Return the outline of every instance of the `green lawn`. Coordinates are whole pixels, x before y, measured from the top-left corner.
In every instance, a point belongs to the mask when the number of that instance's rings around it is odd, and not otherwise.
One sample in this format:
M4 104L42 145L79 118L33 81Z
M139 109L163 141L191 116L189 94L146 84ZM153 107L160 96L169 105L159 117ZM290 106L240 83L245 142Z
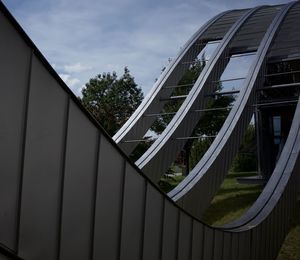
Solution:
M251 173L229 173L227 177L224 181L219 191L214 198L210 206L205 213L203 217L204 222L210 225L217 226L221 226L241 216L253 203L257 199L263 187L259 185L249 185L237 183L236 178L244 176L251 176ZM296 210L296 215L292 223L292 227L282 246L281 250L279 253L277 260L300 260L300 197L299 195ZM160 182L160 188L166 192L167 192L174 188L184 177L180 176L169 178L162 178Z
M259 195L261 191L261 185L251 185L241 184L237 183L236 178L244 176L249 176L252 174L245 174L230 173L224 181L219 191L212 201L211 205L205 213L203 217L203 221L209 225L220 226L233 220L237 218L243 214L252 204L256 200Z
M242 176L248 176L251 174L242 174L230 173L223 183L219 191L212 201L211 205L205 213L202 220L210 225L220 226L233 220L240 216L249 208L259 195L261 191L261 186L257 185L251 185L239 184L236 182L236 178ZM292 228L285 240L284 244L283 244L277 260L300 260L300 197L299 195L296 212L296 217L293 219Z
M278 256L277 260L299 260L300 258L300 196L298 196L298 198L296 210L296 215L293 220L292 223L292 227L290 231L283 244Z

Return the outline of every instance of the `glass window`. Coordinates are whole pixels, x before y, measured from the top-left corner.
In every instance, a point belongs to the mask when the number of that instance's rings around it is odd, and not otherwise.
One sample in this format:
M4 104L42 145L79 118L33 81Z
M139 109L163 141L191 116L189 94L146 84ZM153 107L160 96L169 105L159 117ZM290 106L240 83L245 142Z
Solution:
M206 61L210 59L213 53L217 47L219 45L220 41L209 41L211 42L207 42L206 46L202 49L202 51L198 54L197 59L200 60L204 60Z
M279 116L273 116L273 130L274 140L274 144L280 144L281 138L281 117Z
M257 53L246 53L248 54L244 54L232 55L222 75L221 74L220 82L221 92L223 92L239 90L250 68L253 61L254 61L255 55Z

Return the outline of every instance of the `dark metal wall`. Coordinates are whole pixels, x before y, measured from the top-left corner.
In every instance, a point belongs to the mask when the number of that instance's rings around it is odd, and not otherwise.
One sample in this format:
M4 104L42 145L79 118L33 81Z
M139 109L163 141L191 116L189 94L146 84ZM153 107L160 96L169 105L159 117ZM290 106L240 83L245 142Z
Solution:
M257 202L261 205L260 211L255 213L253 218L227 231L206 226L173 203L168 197L161 193L125 155L86 111L54 71L0 2L0 85L1 89L0 104L0 186L0 242L10 253L6 254L9 259L15 259L14 254L27 260L44 259L131 259L256 259L274 259L288 229L288 222L294 207L296 197L294 177L299 168L300 132L300 105L296 111L285 152L278 170L279 180L271 183L268 190L264 191L262 196L268 203Z
M300 6L296 5L289 13L288 17L283 21L273 42L267 54L267 61L265 77L265 86L263 86L257 96L257 102L263 106L257 106L257 113L260 125L259 130L260 146L259 150L261 159L260 166L261 173L267 180L272 173L275 164L281 151L282 144L285 142L289 127L296 105L296 100L299 93L300 81L300 33L298 29L300 18ZM280 144L274 144L274 136L273 117L276 116L280 118Z

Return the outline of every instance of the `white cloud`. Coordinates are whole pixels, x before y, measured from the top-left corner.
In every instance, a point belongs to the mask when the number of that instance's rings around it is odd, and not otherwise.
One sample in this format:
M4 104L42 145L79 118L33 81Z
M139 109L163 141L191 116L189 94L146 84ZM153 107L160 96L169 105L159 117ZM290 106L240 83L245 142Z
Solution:
M59 75L64 82L71 88L74 88L79 82L80 84L80 80L76 78L71 77L71 75L69 74L59 74Z
M79 62L76 63L68 65L65 65L64 68L65 72L70 73L76 73L90 70L94 67L88 65L84 65Z
M71 88L74 94L78 97L82 97L82 92L81 94L82 89L86 86L84 85L80 85L82 86L78 86Z
M60 0L20 1L4 0L17 19L48 60L60 74L64 74L64 81L73 89L81 85L99 73L115 71L121 75L125 66L129 68L137 83L146 92L152 87L155 78L159 77L161 67L167 63L168 58L175 56L179 49L198 28L205 22L221 11L226 9L245 8L251 5L286 2L291 0L261 0L245 1L231 0L223 1L195 0L149 1L127 0Z

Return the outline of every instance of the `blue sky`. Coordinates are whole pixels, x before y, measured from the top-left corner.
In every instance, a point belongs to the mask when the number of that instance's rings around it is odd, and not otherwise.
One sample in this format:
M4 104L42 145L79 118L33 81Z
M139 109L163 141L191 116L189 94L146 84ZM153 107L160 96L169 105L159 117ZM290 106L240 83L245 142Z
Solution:
M289 0L242 0L180 0L87 0L2 0L7 7L47 59L75 94L79 95L81 89L89 79L100 73L116 71L119 76L123 73L124 66L128 66L138 85L147 93L160 73L161 69L167 64L169 58L173 58L188 39L196 30L210 18L224 10L252 7L257 5L285 3Z

